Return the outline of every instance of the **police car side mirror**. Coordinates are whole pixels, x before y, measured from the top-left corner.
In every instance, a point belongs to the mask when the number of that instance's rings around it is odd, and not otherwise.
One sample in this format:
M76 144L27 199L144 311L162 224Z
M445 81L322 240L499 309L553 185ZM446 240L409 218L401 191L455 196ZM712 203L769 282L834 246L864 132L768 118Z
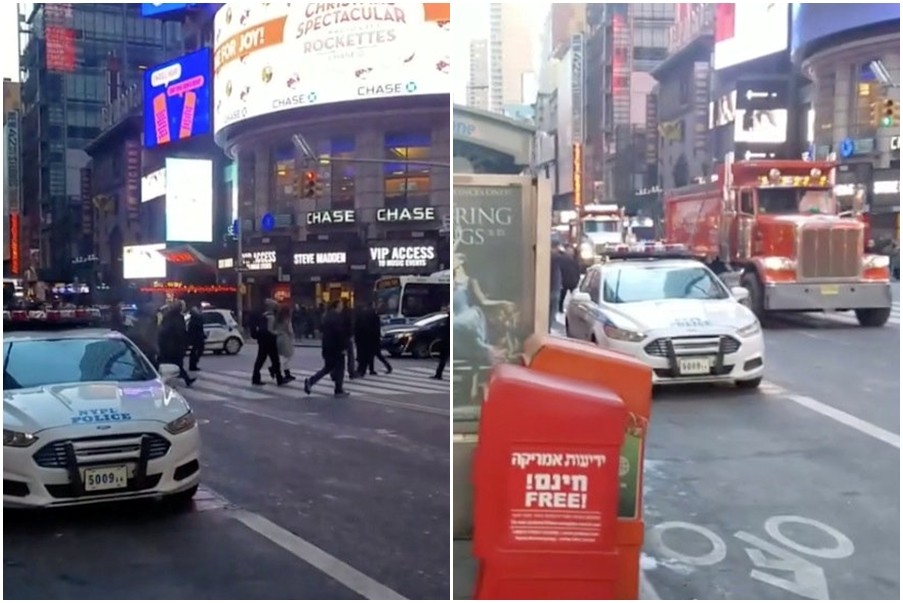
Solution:
M731 288L731 292L733 296L738 302L743 303L748 302L750 295L749 290L744 287L736 286Z
M572 293L570 299L573 302L587 302L591 301L591 297L588 293L580 291L575 291L577 292Z
M173 364L161 364L159 370L162 379L165 384L170 385L179 378L179 370L177 366Z

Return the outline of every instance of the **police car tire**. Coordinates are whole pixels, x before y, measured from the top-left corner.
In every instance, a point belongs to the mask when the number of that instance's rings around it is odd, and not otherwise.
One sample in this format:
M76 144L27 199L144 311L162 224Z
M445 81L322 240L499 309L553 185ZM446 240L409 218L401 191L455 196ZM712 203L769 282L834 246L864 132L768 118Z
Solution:
M169 504L173 509L179 511L188 509L191 505L198 489L198 485L195 485L188 489L174 494L169 495L165 498L165 502Z
M738 389L751 390L758 389L762 381L762 377L758 377L753 379L737 381L735 385Z

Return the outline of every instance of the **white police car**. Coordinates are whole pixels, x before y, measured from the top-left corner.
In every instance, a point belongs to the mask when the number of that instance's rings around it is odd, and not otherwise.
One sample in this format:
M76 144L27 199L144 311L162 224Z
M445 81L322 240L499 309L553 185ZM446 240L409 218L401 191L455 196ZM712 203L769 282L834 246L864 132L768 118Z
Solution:
M706 266L692 259L657 258L653 256L612 261L590 267L577 290L571 295L565 314L565 327L567 336L592 342L601 347L635 357L653 369L653 383L710 382L732 382L742 388L757 388L763 378L765 349L761 326L752 311L741 303L750 293L741 287L729 288Z
M200 439L196 420L186 400L166 383L177 374L174 367L163 366L164 379L129 339L116 332L88 329L75 331L4 334L3 343L3 433L4 507L57 507L117 500L164 497L178 503L190 502L198 488Z

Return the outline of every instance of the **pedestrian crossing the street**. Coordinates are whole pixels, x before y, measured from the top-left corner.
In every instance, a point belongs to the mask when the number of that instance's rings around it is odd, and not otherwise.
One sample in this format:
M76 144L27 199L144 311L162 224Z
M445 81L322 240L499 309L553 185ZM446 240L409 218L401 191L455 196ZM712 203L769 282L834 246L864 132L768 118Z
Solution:
M278 388L274 382L265 380L266 386L252 386L250 371L234 370L215 371L203 370L196 374L197 379L190 388L178 388L189 400L208 401L228 401L241 400L256 401L275 398L304 397L303 379L310 374L295 373L297 379ZM345 378L344 389L353 395L364 397L371 396L385 397L390 396L406 396L419 394L436 395L449 395L449 381L432 379L436 369L431 366L418 366L402 367L395 365L391 374L370 375L352 380ZM333 394L333 382L326 376L312 390L311 396L324 396Z

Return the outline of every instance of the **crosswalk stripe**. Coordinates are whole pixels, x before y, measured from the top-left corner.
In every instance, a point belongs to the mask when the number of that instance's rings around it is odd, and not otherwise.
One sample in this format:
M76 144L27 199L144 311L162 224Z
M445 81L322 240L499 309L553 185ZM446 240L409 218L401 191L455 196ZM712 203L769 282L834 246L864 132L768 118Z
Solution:
M194 383L188 391L195 390L199 390L208 394L219 396L219 400L234 398L238 398L246 400L264 400L273 396L271 396L251 390L249 383L247 389L230 383L225 384L216 382L208 378L203 381L199 380ZM226 385L230 388L224 391L221 385Z
M364 394L396 395L423 394L448 394L448 383L436 381L421 375L413 375L394 370L391 375L368 376L363 379L345 380L345 388L350 392ZM246 372L234 370L219 372L206 372L208 381L219 381L228 386L250 387ZM303 379L299 374L297 379L281 387L295 391L303 391ZM248 399L262 399L274 397L279 394L273 393L260 394L256 392L249 392L256 397ZM319 382L316 387L323 383L332 384L328 377L323 381ZM397 380L399 376L408 378L404 380Z

